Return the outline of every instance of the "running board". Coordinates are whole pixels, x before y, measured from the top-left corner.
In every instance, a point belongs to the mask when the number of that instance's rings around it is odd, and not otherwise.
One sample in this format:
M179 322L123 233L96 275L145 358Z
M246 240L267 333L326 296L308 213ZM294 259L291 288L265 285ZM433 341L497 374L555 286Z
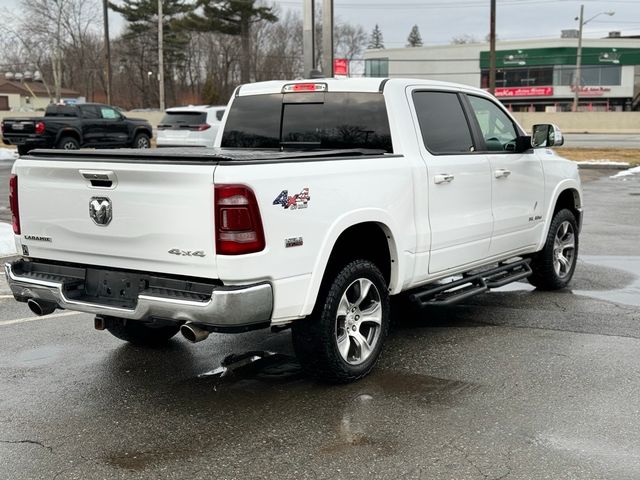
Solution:
M507 263L501 263L496 267L482 271L474 270L463 275L460 279L442 284L428 285L409 294L409 299L420 306L435 305L450 305L487 291L492 288L497 288L513 282L521 280L531 275L532 271L529 265L531 259L523 259Z

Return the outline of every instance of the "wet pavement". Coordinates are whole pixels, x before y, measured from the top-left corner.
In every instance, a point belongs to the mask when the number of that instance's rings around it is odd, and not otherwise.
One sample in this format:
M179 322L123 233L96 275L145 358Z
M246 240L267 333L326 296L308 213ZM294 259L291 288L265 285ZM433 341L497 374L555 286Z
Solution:
M640 179L613 180L601 172L585 173L586 214L579 265L571 290L538 293L525 283L513 284L449 308L434 308L410 315L396 313L387 346L376 370L364 380L347 386L326 386L307 379L292 354L289 332L212 335L209 340L193 345L178 337L164 350L128 346L105 332L93 331L91 315L63 313L55 318L33 320L28 308L7 298L4 284L0 282L0 479L387 479L640 479L640 222Z

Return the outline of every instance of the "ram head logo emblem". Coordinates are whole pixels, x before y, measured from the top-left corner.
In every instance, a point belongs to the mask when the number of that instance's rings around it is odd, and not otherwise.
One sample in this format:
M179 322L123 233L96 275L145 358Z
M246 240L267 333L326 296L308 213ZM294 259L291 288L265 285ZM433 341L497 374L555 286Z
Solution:
M102 226L106 226L112 221L112 204L110 199L105 197L92 197L89 206L89 215L96 225Z

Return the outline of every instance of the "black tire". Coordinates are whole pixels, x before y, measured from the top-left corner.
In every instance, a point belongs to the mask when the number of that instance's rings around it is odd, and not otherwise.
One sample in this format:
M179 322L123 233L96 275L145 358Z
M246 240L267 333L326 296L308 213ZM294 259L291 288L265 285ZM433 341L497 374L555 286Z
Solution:
M348 383L366 376L372 369L378 360L389 328L390 306L387 284L381 272L375 264L367 260L359 259L351 262L338 271L335 277L323 283L314 312L308 317L292 324L292 339L295 352L305 372L316 379L331 383ZM346 360L340 352L338 344L347 345ZM338 315L338 307L349 313L345 315ZM359 341L366 341L367 351L360 346ZM350 297L360 297L352 303ZM363 289L367 290L367 294L363 297L362 293ZM376 322L366 320L376 317ZM359 334L358 340L353 338Z
M555 290L565 288L571 280L574 273L577 262L579 242L579 236L576 219L573 213L567 209L562 209L556 213L552 220L544 247L532 257L531 267L534 273L528 279L529 283L541 290ZM568 234L572 234L573 248L559 246L570 244ZM558 248L563 248L560 255L566 262L557 259ZM568 225L570 231L564 235L562 229ZM559 237L564 237L565 241L556 243Z
M133 144L132 143L133 148L143 149L147 149L151 146L150 142L150 138L147 134L141 133L139 133L134 137Z
M29 152L30 148L24 145L18 145L17 147L17 151L19 155L19 156L23 156L27 154Z
M65 136L67 137L63 137L58 141L57 146L58 149L69 150L76 150L80 148L78 140L73 137Z
M179 332L179 325L173 326L168 326L152 327L140 321L135 321L118 318L109 318L106 322L105 329L117 338L135 345L146 346L157 346L165 344Z

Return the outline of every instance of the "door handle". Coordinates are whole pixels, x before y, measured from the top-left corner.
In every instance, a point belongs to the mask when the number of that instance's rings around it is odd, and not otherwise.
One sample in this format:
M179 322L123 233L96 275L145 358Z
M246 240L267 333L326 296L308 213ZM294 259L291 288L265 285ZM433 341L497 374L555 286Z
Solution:
M494 172L495 179L496 178L504 178L508 177L511 173L511 171L506 169L499 169Z
M438 175L434 175L434 183L436 184L451 183L454 179L454 175L450 174L436 174Z

